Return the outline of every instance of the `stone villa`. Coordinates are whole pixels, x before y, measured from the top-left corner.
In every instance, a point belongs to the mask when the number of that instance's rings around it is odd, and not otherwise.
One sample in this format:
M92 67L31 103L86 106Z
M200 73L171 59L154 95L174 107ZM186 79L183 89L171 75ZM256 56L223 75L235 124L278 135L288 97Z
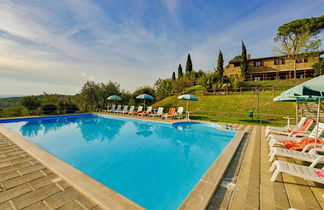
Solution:
M289 79L294 77L294 60L286 57L288 56L278 56L259 58L251 58L250 54L247 55L248 62L249 74L246 80L253 81L269 80L282 79ZM314 72L313 65L323 59L324 51L321 52L310 54L302 59L296 61L296 70L297 78L313 77ZM238 76L241 74L240 66L241 62L239 57L238 59L232 59L229 63L224 70L224 75L229 77Z

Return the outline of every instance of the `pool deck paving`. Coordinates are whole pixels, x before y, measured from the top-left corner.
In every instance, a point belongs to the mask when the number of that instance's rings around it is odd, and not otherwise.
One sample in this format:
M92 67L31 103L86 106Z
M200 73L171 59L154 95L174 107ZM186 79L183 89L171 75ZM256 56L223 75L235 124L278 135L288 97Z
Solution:
M262 209L266 210L277 209L286 209L293 208L302 210L307 209L324 209L324 185L286 174L280 174L275 182L270 181L272 174L269 170L272 163L269 160L269 150L267 142L265 138L265 126L238 125L234 125L246 131L248 136L245 142L243 139L241 147L238 150L224 176L222 182L218 187L207 209L235 209ZM309 165L311 164L289 158L277 157L278 160L285 161L302 165Z
M4 135L0 133L0 210L11 209L82 209L88 209L99 210L101 208L95 204L92 200L86 197L79 192L56 174L51 171Z
M324 209L324 185L305 180L286 174L279 175L276 182L271 182L270 178L273 173L269 172L271 164L268 160L268 146L265 137L265 127L256 125L232 124L238 130L246 132L232 160L214 194L208 205L207 209L284 209L292 208L303 209ZM55 173L7 137L0 132L0 209L103 209L94 200L78 190L60 175ZM299 164L308 164L288 158L279 158L277 159ZM186 209L196 209L189 205ZM146 120L156 120L151 117ZM171 120L167 120L167 122L176 122Z

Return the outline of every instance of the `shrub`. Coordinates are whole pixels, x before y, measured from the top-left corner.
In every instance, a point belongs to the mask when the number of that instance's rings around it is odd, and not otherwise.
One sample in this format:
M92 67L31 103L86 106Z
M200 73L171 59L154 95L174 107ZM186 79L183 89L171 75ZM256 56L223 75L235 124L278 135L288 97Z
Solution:
M77 112L79 109L77 105L75 104L66 104L65 111L65 113L71 114Z
M58 107L56 105L52 104L46 104L42 106L43 114L55 114Z
M13 106L5 108L2 109L0 113L0 116L3 117L16 117L29 115L29 111L24 107L20 105L16 105L18 106Z

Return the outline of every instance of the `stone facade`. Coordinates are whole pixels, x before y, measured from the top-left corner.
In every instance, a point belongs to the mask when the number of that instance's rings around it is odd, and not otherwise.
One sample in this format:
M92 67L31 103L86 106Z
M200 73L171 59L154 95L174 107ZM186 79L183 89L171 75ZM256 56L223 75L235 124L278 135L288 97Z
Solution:
M288 58L284 56L278 57L252 58L252 60L250 55L248 55L248 62L249 74L247 80L253 81L264 80L287 79L294 77L294 60ZM321 56L324 52L322 52L317 55L313 55L296 61L296 72L297 78L313 77L314 71L312 66L320 61ZM231 77L236 77L241 74L240 65L240 60L230 61L228 66L224 70L224 75Z

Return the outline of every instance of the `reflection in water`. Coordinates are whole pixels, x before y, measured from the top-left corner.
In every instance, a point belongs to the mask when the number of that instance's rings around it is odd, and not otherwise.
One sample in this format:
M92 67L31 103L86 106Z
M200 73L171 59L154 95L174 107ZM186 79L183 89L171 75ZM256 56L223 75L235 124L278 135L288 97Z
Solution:
M111 141L119 135L120 130L123 126L125 123L125 121L121 120L112 119L108 120L106 118L100 117L97 117L93 118L89 118L78 122L78 127L84 139L89 142L90 141L96 141L94 140L104 141L106 140Z
M42 134L52 133L58 130L63 127L71 127L75 124L86 141L93 141L98 140L102 141L107 140L111 141L117 136L119 135L120 130L125 123L125 121L113 119L107 120L104 118L92 116L81 118L77 117L57 118L37 120L32 120L28 121L19 129L23 136L30 138L32 138ZM142 130L144 136L146 136L150 133Z
M142 136L146 138L147 137L151 136L153 133L154 132L150 129L154 126L146 123L138 122L134 122L135 127L136 125L137 130L136 134L140 136Z
M81 120L78 118L73 118L69 117L71 118L57 118L38 120L32 120L28 121L19 129L23 136L25 136L31 138L37 136L41 134L46 134L55 131L59 130L60 128L76 122Z

